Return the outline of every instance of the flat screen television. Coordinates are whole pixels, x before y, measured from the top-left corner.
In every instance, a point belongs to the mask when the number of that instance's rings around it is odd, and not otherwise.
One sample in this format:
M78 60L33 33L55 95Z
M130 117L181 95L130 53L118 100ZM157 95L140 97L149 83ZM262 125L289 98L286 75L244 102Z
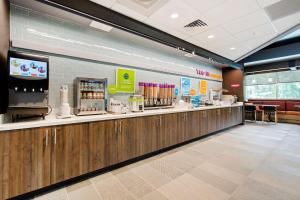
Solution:
M17 57L11 57L9 58L10 68L10 76L17 77L15 78L32 79L47 79L48 63L48 62L36 60L19 58Z
M17 91L26 91L43 92L48 89L49 81L49 61L48 57L33 54L23 53L25 52L9 51L8 61L9 89Z

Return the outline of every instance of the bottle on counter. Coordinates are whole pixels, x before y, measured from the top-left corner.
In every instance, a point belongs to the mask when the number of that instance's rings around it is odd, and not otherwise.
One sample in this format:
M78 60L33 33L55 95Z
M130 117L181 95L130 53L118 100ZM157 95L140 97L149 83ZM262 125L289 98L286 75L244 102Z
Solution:
M144 96L145 92L144 93L145 87L144 88L145 84L146 83L141 82L139 82L139 94L143 96Z
M149 105L152 106L153 106L153 94L154 96L153 89L153 83L152 83L147 84L149 85Z
M171 95L172 103L175 98L175 86L173 83L171 86Z
M148 100L149 102L149 88L148 83L144 83L144 103L147 107L149 105Z
M153 104L156 105L157 105L159 93L159 89L158 84L154 83L153 86Z

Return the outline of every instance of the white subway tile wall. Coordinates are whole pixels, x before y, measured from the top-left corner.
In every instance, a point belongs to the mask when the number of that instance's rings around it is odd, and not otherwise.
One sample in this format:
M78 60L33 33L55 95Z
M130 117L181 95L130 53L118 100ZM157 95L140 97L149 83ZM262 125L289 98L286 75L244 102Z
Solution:
M26 42L33 45L30 49L35 49L34 45L41 45L53 48L79 52L83 55L87 53L97 55L114 59L115 58L126 60L133 60L135 65L131 66L154 66L163 68L171 72L175 70L183 71L190 67L198 67L216 74L221 74L221 70L207 64L191 61L181 56L171 54L160 50L147 47L124 38L117 37L108 33L98 31L55 17L51 16L11 4L11 40ZM59 87L64 84L69 85L69 102L72 108L74 106L73 97L73 82L76 77L107 78L109 84L115 83L115 69L120 65L111 64L84 59L67 57L63 55L58 55L48 54L50 63L50 75L49 104L55 108L59 106ZM136 75L137 83L141 81L165 83L173 83L180 89L180 76L171 74L141 69L136 69ZM214 87L222 87L222 82L208 80L208 89ZM199 79L192 77L192 88L199 92ZM125 101L129 95L116 95Z

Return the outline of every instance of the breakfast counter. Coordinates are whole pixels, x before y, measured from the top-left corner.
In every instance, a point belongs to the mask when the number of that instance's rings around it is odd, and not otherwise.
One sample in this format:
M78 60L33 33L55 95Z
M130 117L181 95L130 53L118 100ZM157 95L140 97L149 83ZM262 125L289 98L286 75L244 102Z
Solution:
M243 103L233 105L223 106L206 106L193 109L181 108L150 110L138 113L120 114L111 114L88 116L77 116L67 119L58 119L49 117L44 120L4 124L0 126L0 164L3 168L3 172L6 176L0 176L0 181L4 190L0 190L0 199L7 199L43 188L79 177L84 177L88 174L106 168L147 155L184 144L217 132L243 123Z
M44 120L39 120L24 122L11 123L1 124L0 127L0 131L6 131L23 129L43 127L52 126L72 124L93 122L109 120L129 118L138 117L158 115L186 112L195 111L207 110L220 108L237 107L244 105L241 101L237 103L232 105L214 106L206 106L195 108L187 109L189 108L172 108L164 109L146 110L143 112L138 112L123 114L109 114L111 113L101 115L79 116L72 116L71 118L63 119L59 119L54 116L49 116Z

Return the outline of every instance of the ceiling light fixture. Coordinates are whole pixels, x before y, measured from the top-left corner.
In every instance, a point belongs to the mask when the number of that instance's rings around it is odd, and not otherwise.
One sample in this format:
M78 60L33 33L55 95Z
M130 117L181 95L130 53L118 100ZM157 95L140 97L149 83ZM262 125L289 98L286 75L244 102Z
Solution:
M114 28L110 26L96 21L92 21L89 25L89 26L102 31L109 32Z
M214 35L209 35L208 38L211 39L215 37Z
M236 48L235 47L231 47L230 50L235 50Z
M192 51L192 55L195 55L195 51L196 50Z
M177 13L172 13L170 16L171 19L175 19L179 17L179 14Z

